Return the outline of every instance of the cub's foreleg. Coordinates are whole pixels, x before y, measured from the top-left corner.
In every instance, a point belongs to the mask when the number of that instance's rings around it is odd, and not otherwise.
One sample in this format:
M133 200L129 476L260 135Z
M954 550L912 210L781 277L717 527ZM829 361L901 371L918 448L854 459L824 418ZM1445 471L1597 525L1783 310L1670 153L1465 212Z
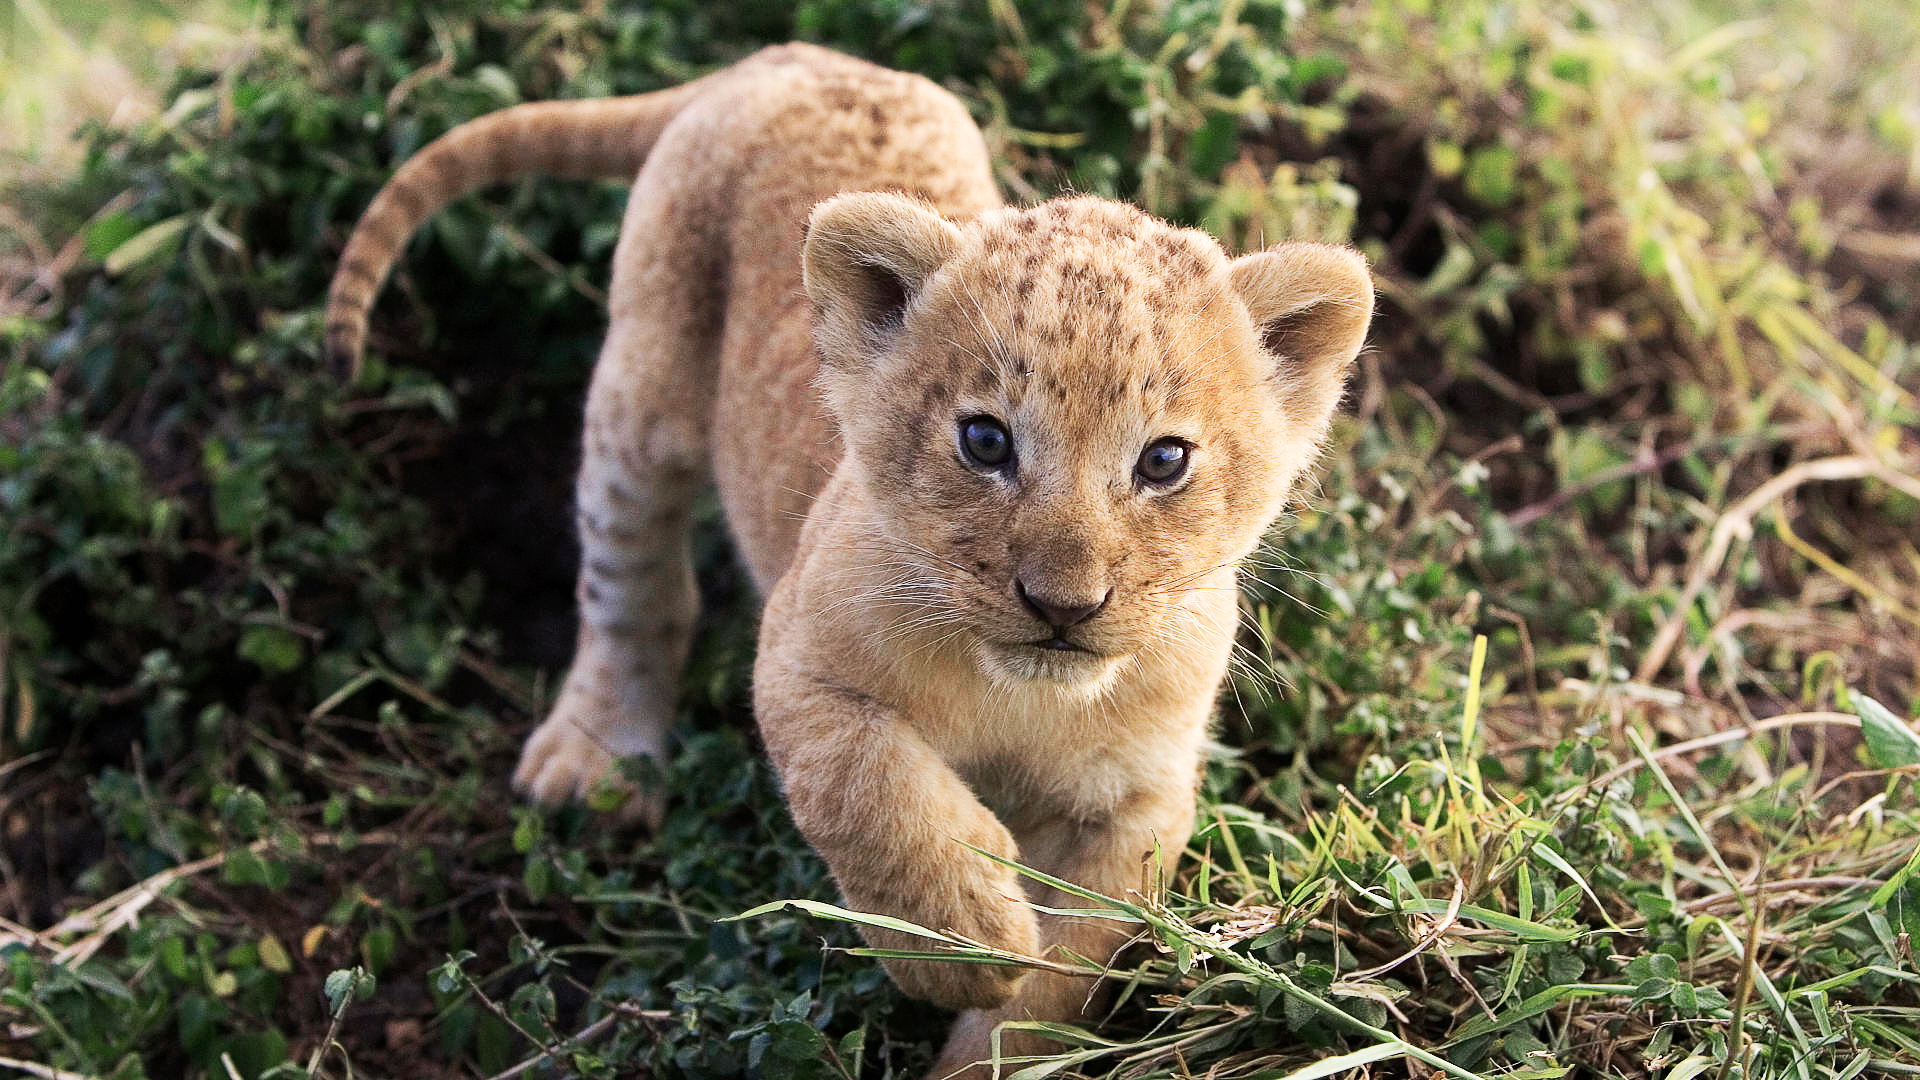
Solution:
M665 793L634 788L614 766L624 756L662 757L675 707L678 679L688 652L698 604L689 537L694 502L708 471L706 428L712 410L714 297L702 291L700 238L672 229L672 192L636 188L617 253L610 330L589 389L582 460L576 488L576 521L582 561L576 588L579 624L575 655L553 712L529 739L514 778L516 787L545 804L586 798L608 781L623 792L622 813L657 823Z
M678 674L685 661L698 604L687 534L699 476L674 459L683 456L680 435L633 432L630 420L605 401L612 391L589 398L585 458L578 478L576 523L583 556L576 587L579 619L575 654L554 710L528 741L514 779L517 787L544 804L588 798L604 780L626 789L620 812L657 823L665 793L632 789L614 768L618 759L635 756L662 758L674 708Z
M1190 775L1170 778L1166 787L1138 792L1125 808L1106 821L1095 823L1063 821L1038 826L1018 836L1029 866L1112 897L1122 898L1150 887L1177 863L1191 829L1194 785ZM968 1012L957 1020L928 1080L956 1077L972 1080L990 1076L994 1029L1005 1022L1026 1020L1078 1023L1097 1018L1108 996L1093 978L1034 971L1028 975L1008 1002L992 1008ZM1067 961L1062 949L1106 965L1139 928L1133 924L1093 918L1043 916L1039 925L1047 957ZM1020 1068L1008 1059L1063 1051L1061 1044L1028 1032L1002 1031L999 1042L1003 1076ZM1038 889L1033 902L1051 908L1087 908L1089 902L1051 889Z
M1019 857L1012 835L956 774L897 714L864 695L762 663L756 673L756 711L769 752L782 775L795 821L811 845L824 857L851 908L892 916L1028 955L1037 947L1035 919L1014 872L967 849L959 840L1007 858ZM888 960L888 972L906 993L955 1009L985 1009L1005 1002L1022 981L1022 969L946 962ZM932 944L922 939L862 928L875 948L926 949Z

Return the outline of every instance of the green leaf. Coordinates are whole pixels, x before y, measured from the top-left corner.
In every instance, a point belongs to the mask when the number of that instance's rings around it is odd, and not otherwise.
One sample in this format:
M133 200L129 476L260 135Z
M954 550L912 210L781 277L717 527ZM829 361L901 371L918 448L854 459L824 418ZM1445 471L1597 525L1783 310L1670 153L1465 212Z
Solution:
M89 963L72 970L75 978L91 988L128 1003L136 1001L133 991L120 978L109 971L105 963Z
M1605 907L1599 897L1589 885L1584 876L1557 852L1543 841L1535 843L1531 849L1532 853L1572 880L1593 902L1597 909L1604 911Z
M852 1071L851 1080L857 1080L862 1069L864 1055L866 1044L866 1028L862 1026L847 1033L838 1044L837 1055L842 1063Z
M1920 764L1920 735L1876 700L1864 694L1853 693L1854 710L1862 722L1862 732L1869 762L1876 768L1889 769Z
M331 972L324 981L323 990L331 1011L338 1012L343 1006L351 1001L354 987L354 972L350 969L338 969Z
M112 213L95 222L87 229L84 240L86 255L102 260L140 231L138 223L125 213Z
M368 969L375 974L382 972L390 965L396 946L396 938L393 930L386 927L379 927L368 932L361 940L360 951Z
M217 1034L217 1018L223 1013L212 999L201 993L188 993L180 1000L177 1021L180 1047L189 1053L196 1054Z
M271 884L271 876L265 863L251 848L241 847L231 850L222 868L222 882L233 885L263 886Z
M1513 149L1505 146L1491 146L1473 149L1468 156L1464 184L1468 194L1477 201L1492 207L1504 206L1513 201L1517 193L1517 158Z
M777 912L796 910L831 920L876 928L947 943L955 943L956 939L950 935L934 931L900 919L875 914L858 912L817 901L795 899L770 902L735 915L715 920L722 923L745 920Z
M285 948L276 936L269 934L260 939L257 946L262 967L275 973L284 974L291 972L292 968L291 959Z
M544 900L551 891L553 873L551 865L545 857L528 858L523 870L523 886L530 900L537 902Z
M1222 111L1210 114L1204 124L1192 135L1188 150L1188 170L1197 177L1214 178L1239 152L1239 120L1234 114Z
M227 1036L212 1042L205 1056L206 1075L224 1077L235 1074L243 1080L253 1080L269 1069L286 1061L288 1048L286 1039L278 1031L270 1030ZM230 1073L227 1061L232 1063Z
M1915 873L1920 870L1920 845L1917 845L1905 864L1873 893L1870 900L1870 907L1881 908L1885 906L1894 894L1898 892Z
M1711 1056L1695 1054L1677 1063L1665 1080L1692 1080L1717 1064L1717 1059Z
M118 276L163 258L171 254L181 235L192 222L192 216L183 214L152 225L115 246L105 259L104 266L109 274Z
M299 636L279 627L257 625L248 627L242 634L237 649L239 656L271 675L287 673L300 667L304 659L304 643Z
M176 979L185 980L193 973L186 954L186 944L184 938L177 936L169 936L162 941L159 948L159 954L162 965L168 973Z

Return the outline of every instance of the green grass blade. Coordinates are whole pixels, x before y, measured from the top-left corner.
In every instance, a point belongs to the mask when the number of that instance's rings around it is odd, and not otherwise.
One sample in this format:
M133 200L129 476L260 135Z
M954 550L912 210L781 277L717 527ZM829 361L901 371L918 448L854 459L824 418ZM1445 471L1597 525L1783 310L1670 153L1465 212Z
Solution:
M1374 1044L1361 1050L1329 1057L1281 1076L1275 1076L1274 1080L1321 1080L1380 1061L1406 1056L1409 1047L1403 1042L1393 1040ZM1264 1077L1272 1074L1260 1074Z
M1536 993L1511 1010L1493 1017L1477 1017L1456 1029L1447 1045L1455 1045L1463 1041L1502 1030L1528 1019L1545 1014L1561 1002L1570 998L1630 994L1635 987L1623 984L1568 984L1554 987Z
M835 921L881 929L951 944L964 944L952 935L932 930L904 920L876 914L859 912L818 901L799 899L772 901L741 913L715 920L723 923L747 920L778 912L798 911Z

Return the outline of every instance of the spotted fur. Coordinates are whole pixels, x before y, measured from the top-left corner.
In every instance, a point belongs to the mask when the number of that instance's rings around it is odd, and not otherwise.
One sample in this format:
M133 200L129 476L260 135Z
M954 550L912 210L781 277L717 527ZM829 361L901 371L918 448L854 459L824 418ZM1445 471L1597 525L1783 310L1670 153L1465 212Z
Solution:
M1023 901L1074 906L970 851L958 840L1115 895L1149 887L1175 860L1188 834L1203 739L1237 624L1236 573L1316 455L1370 316L1372 293L1363 262L1345 249L1293 244L1231 260L1212 238L1091 197L1009 209L995 192L982 139L960 103L931 84L804 45L769 49L670 98L632 99L634 137L619 144L639 171L615 260L609 335L590 388L577 505L582 557L578 651L557 704L525 749L515 784L544 803L585 795L608 779L618 756L660 754L696 605L685 535L694 494L711 477L742 557L767 599L754 685L756 719L799 823L852 904L1030 954L1057 947L1104 959L1122 942L1112 922L1036 915ZM963 1011L934 1075L977 1068L1002 1020L1082 1018L1098 998L1080 979L975 965L888 962L906 991ZM343 346L356 348L374 274L351 246L334 294ZM369 212L383 260L446 191L435 189ZM1012 464L988 469L968 460L956 434L970 417L990 417L1011 433ZM1164 438L1190 448L1179 482L1157 487L1135 474L1142 448ZM1045 1050L1044 1039L1007 1032L1004 1053ZM637 790L628 809L656 813L661 792ZM514 161L513 147L493 147L487 160Z

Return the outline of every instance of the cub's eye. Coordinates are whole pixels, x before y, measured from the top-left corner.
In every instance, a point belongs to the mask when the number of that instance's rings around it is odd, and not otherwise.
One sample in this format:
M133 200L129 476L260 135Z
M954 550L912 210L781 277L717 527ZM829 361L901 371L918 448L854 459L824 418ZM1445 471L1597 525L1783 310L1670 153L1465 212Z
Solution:
M1012 443L1010 434L1000 421L986 416L976 416L961 420L959 427L959 439L963 453L969 461L984 468L998 468L1006 464L1012 457Z
M1144 483L1159 487L1167 487L1178 481L1187 471L1191 446L1184 441L1174 438L1162 438L1145 447L1136 464L1136 475Z

